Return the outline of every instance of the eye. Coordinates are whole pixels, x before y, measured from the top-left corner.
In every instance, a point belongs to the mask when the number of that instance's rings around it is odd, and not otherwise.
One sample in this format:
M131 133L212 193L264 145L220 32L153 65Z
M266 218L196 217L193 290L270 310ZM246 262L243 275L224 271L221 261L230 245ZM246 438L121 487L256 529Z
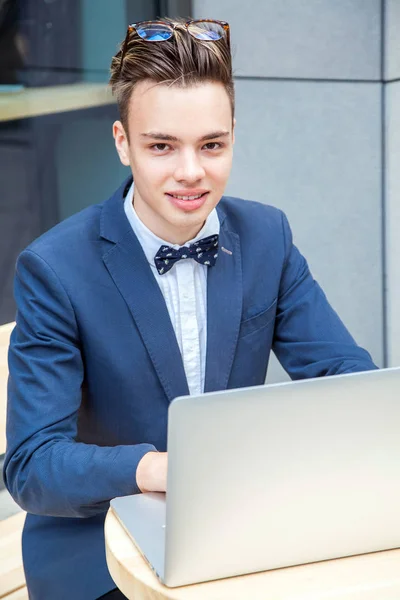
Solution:
M204 147L206 149L211 151L221 149L223 145L219 142L210 142L204 145Z
M158 143L151 146L149 147L153 150L160 153L166 151L169 147L170 146L164 143Z

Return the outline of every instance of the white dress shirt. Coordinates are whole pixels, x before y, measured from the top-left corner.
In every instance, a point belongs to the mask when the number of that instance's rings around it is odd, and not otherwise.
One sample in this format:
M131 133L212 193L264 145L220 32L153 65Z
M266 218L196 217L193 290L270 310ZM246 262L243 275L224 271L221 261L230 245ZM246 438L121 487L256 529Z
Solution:
M154 258L161 245L167 245L176 249L180 247L158 237L143 224L133 207L133 197L134 187L133 183L125 199L124 207L125 213L141 245L165 300L168 311L175 333L182 357L189 390L192 395L203 393L204 389L207 339L207 275L209 267L199 264L194 259L178 261L167 273L159 275L154 262ZM187 245L205 237L212 235L219 234L220 226L217 212L215 208L209 215L203 227L196 237L181 245Z

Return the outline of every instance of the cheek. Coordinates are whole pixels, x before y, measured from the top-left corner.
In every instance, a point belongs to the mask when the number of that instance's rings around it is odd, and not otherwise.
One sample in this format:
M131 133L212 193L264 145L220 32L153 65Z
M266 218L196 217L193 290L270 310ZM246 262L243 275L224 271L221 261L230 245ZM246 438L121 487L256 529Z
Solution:
M226 157L223 159L221 161L211 166L208 172L210 177L216 182L222 185L226 183L230 173L232 164L232 157Z
M138 156L134 162L138 175L137 178L148 182L149 186L156 186L158 182L163 181L166 177L170 176L171 170L171 166L168 161L157 158L146 156Z

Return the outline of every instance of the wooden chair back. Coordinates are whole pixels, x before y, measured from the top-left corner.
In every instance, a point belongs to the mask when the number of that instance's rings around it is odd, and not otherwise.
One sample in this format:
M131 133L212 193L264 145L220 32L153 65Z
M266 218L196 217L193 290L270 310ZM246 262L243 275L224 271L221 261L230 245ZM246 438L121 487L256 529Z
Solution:
M10 336L15 324L14 322L0 325L0 455L5 454L6 444L6 435L5 433L6 423L7 386L8 372L8 363L7 358Z

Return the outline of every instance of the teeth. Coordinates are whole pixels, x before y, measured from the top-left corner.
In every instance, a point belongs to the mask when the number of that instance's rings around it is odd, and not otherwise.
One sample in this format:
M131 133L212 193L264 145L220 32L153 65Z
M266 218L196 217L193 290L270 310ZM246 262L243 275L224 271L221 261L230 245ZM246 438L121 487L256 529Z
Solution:
M199 194L195 196L182 196L174 195L172 196L178 199L187 200L192 200L200 198L203 194Z

